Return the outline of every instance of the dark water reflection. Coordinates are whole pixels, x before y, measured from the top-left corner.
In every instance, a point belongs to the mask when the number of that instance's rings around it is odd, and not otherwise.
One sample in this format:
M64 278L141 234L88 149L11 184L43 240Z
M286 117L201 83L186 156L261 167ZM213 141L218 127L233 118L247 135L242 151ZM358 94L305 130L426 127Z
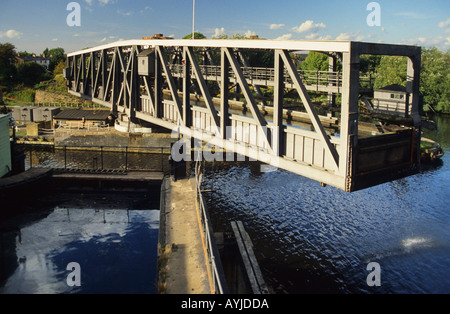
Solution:
M213 190L208 201L215 230L229 230L229 221L242 220L250 234L266 280L275 293L450 293L450 217L448 203L450 196L450 117L436 117L440 130L433 132L426 131L425 136L439 141L446 153L442 163L427 168L417 175L350 194L331 187L321 188L318 183L282 170L266 173L259 173L259 163L210 165L204 188ZM381 287L369 287L365 281L370 272L366 268L370 262L379 262L382 271Z
M35 205L34 211L2 221L0 227L1 255L0 294L107 294L155 293L158 232L159 228L159 210L133 208L132 200L120 195L61 194L52 198L53 206L44 207ZM66 281L71 271L67 270L68 263L79 263L81 271L81 287L69 287Z

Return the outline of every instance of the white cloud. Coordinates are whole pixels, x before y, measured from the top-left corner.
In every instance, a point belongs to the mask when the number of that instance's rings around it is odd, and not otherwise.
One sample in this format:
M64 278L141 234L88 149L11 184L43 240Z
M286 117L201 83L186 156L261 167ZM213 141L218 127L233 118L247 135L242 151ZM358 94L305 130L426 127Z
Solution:
M421 37L408 39L401 42L400 41L401 44L418 45L426 47L431 47L436 46L442 49L447 49L450 45L450 37L438 36L436 37Z
M151 10L153 9L149 6L145 6L145 8L141 10L140 11L141 14L144 14L145 12L146 11Z
M285 24L271 24L270 27L271 31L272 30L280 29L285 27Z
M254 36L256 35L256 33L250 30L249 30L243 35L247 38L251 38L249 37Z
M305 39L310 40L317 40L324 41L331 40L331 36L330 35L324 36L320 36L316 33L312 33L310 34L306 36L305 35Z
M290 34L285 34L275 39L276 40L290 40L292 38L292 34L288 33Z
M60 39L56 38L53 38L52 41L54 42L56 42Z
M326 28L326 25L323 23L314 23L314 21L312 20L308 20L304 22L299 26L293 27L292 30L299 33L310 32L317 31L317 30Z
M213 38L216 38L221 36L225 34L225 28L223 27L219 28L215 28Z
M362 41L364 40L373 38L373 35L360 35L359 31L354 33L342 33L338 36L336 38L337 41Z
M23 33L20 32L12 29L10 30L8 30L5 32L0 31L0 38L4 38L5 37L11 39L20 39L22 37Z
M104 6L111 3L115 3L115 0L98 0L99 4L103 6ZM86 3L90 6L92 6L94 2L94 0L85 0Z
M134 13L130 11L126 12L121 10L119 10L116 12L120 15L125 16L132 16L133 14Z
M438 26L440 27L438 28L444 28L450 25L450 18L445 21L440 22Z
M399 13L394 13L394 16L400 16L408 18L417 19L426 19L430 17L428 16L420 13L414 12L397 12Z

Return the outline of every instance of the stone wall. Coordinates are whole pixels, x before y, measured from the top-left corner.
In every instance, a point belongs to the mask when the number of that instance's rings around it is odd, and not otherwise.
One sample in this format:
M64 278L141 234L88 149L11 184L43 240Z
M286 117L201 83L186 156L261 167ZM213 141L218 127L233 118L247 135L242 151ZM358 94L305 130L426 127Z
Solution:
M69 94L64 94L53 92L48 91L36 90L35 97L35 103L50 104L83 104L88 105L93 103L91 102L83 99Z

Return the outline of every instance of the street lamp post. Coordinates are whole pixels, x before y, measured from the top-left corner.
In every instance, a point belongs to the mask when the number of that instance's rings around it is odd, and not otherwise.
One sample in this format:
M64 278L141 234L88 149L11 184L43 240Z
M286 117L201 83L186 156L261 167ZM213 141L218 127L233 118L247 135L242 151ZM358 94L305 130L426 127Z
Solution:
M195 0L193 0L193 18L192 33L192 39L195 39Z

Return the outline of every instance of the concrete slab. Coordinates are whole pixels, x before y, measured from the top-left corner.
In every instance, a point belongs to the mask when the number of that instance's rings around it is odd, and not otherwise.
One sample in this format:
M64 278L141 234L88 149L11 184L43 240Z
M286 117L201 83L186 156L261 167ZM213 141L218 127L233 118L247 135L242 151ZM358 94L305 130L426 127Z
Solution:
M170 294L211 294L207 267L197 211L196 200L195 178L191 178L175 181L168 179L164 180L165 195L164 218L161 222L164 234L164 243L167 261L166 264L165 293Z

